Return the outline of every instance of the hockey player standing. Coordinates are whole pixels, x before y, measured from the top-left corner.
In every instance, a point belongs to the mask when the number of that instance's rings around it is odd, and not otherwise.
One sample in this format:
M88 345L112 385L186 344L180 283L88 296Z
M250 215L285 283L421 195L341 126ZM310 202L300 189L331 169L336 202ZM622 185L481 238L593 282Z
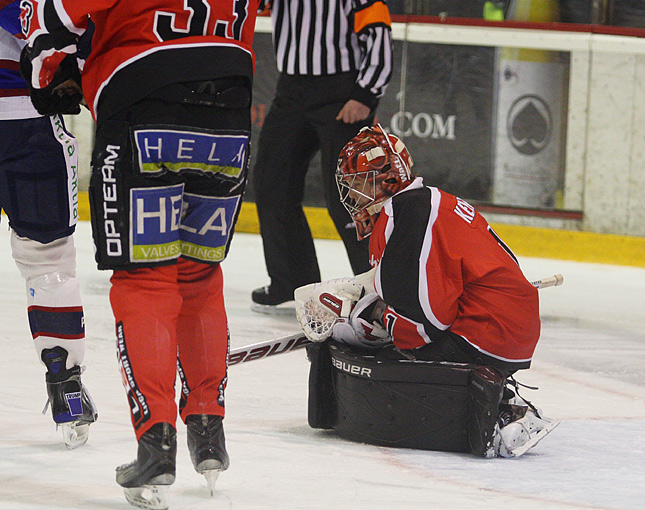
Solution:
M25 45L20 28L19 5L19 0L0 3L0 206L7 214L11 231L12 254L21 273L26 282L29 324L39 357L46 367L46 386L54 421L62 430L66 446L71 449L83 445L88 439L89 425L97 419L96 409L81 381L81 370L85 349L84 317L78 282L75 276L75 251L73 238L78 212L78 173L76 140L66 131L62 116L40 116L29 100L27 84L19 73L20 52Z
M333 339L358 348L378 348L389 344L417 360L465 363L493 367L504 377L529 367L540 333L538 292L524 276L514 255L480 214L466 201L435 188L424 185L422 178L411 176L412 159L403 142L377 125L363 129L345 146L340 155L336 177L341 199L355 222L359 239L369 237L369 249L372 271L359 277L318 284L321 289L341 297L335 308L341 310L344 296L352 296L351 313L341 313L328 332ZM558 423L541 416L538 411L513 397L509 389L506 404L523 403L523 409L505 416L500 422L501 432L495 447L497 455L512 456L542 431L547 432ZM311 331L313 322L310 314L304 312L305 297L315 291L315 285L296 290L298 318L311 340L323 340L324 336ZM361 292L351 294L358 281ZM509 424L508 418L520 418Z
M50 96L53 102L73 91L74 64L70 59L90 17L96 26L91 53L83 70L82 90L97 124L90 188L93 233L99 269L112 269L110 299L116 322L118 355L138 445L138 459L117 469L117 479L132 504L156 509L167 506L165 490L175 479L177 405L175 401L175 379L178 370L183 388L178 412L188 428L188 446L195 469L205 475L212 487L216 476L229 465L222 424L227 373L228 330L223 294L223 279L220 264L228 250L246 182L251 123L250 108L254 58L251 46L259 0L158 0L143 2L116 0L23 0L23 24L30 43L23 55L32 65L32 96Z

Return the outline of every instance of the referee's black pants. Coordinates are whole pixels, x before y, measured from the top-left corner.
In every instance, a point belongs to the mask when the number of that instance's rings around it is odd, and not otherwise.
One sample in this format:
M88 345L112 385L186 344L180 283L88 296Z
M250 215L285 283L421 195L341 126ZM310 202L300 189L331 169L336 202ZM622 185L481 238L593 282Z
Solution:
M291 292L300 286L319 281L321 277L312 237L302 206L307 168L314 154L320 149L324 197L328 211L345 246L353 272L357 275L370 269L368 258L368 240L358 242L353 221L341 203L334 176L340 151L362 126L373 124L374 112L365 120L354 124L346 124L335 119L345 103L355 82L356 73L343 73L337 75L320 77L280 75L275 96L261 131L256 162L253 172L253 179L267 271L271 279L272 292Z

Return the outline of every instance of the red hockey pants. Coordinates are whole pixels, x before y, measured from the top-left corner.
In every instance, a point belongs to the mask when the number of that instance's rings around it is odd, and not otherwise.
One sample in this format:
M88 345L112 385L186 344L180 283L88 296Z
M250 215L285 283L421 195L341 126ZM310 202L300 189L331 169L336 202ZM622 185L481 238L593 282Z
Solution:
M177 413L175 394L176 376L178 369L182 385L179 409L183 422L190 414L207 414L224 416L224 392L227 380L228 328L223 295L223 277L220 265L207 265L180 258L175 265L129 271L121 270L114 271L111 281L110 299L117 327L119 360L137 439L156 423L165 422L175 425Z

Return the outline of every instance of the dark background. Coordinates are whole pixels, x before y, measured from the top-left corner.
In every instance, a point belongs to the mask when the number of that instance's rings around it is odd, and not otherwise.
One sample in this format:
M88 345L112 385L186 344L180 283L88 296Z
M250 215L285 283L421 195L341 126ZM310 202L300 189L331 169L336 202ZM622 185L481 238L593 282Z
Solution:
M426 182L467 199L487 201L491 177L492 117L494 57L495 48L408 43L405 84L401 82L403 41L394 41L394 71L389 87L377 110L377 118L387 130L400 136L408 147L415 163L414 171L425 178ZM258 137L273 97L278 75L275 64L270 33L256 33L254 43L256 55L256 70L253 97L253 126L250 167L253 173ZM305 199L305 206L324 206L323 194L320 185L320 168L319 155L315 155L308 172ZM254 191L251 177L245 200L254 201Z

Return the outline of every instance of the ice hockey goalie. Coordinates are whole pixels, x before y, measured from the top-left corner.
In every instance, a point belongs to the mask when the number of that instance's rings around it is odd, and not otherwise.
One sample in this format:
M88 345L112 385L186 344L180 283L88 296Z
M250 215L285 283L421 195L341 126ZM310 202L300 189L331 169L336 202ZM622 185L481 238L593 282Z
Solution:
M513 373L529 368L540 332L538 291L525 277L514 254L473 207L462 199L430 186L411 174L412 158L402 141L378 125L361 130L340 153L336 177L341 200L356 223L359 240L369 236L371 271L353 278L343 278L302 287L295 292L297 318L308 338L317 343L308 348L311 365L309 421L313 427L332 428L347 438L375 444L473 453L485 457L522 455L558 424L518 395Z

